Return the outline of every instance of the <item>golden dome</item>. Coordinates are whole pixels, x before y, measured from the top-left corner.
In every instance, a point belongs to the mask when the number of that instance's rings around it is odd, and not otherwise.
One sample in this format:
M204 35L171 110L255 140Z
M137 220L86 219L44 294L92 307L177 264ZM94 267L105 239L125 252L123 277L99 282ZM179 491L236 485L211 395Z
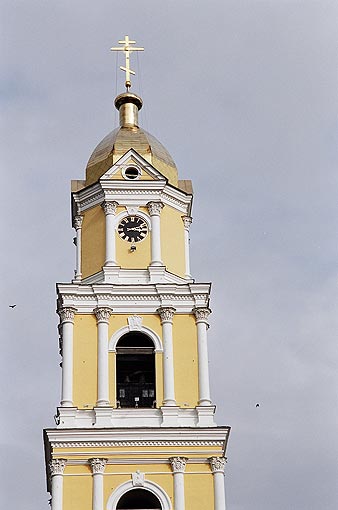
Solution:
M95 182L130 149L132 148L167 178L172 185L177 186L178 180L177 169L173 160L168 152L160 142L153 136L138 126L138 112L142 106L142 100L137 95L127 92L116 97L115 102L115 106L119 110L120 118L120 126L108 134L97 146L94 150L88 162L86 169L86 186Z

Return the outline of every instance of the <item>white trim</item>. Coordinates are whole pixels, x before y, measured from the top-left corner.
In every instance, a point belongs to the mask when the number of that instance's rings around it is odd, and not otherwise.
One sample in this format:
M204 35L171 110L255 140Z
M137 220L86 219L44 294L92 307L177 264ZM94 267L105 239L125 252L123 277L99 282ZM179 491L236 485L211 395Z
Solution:
M114 333L111 337L109 341L109 349L108 347L109 352L116 352L116 347L117 343L122 336L136 329L129 325L128 325L121 328ZM143 333L147 336L154 342L155 352L163 352L163 348L161 340L159 336L152 330L145 326L141 325L137 330Z
M119 169L122 169L122 174L124 169L131 166L141 167L147 174L157 180L166 180L166 178L157 170L145 159L134 150L130 148L126 153L103 174L99 179L109 179L113 175L118 172ZM131 159L133 163L127 161Z
M145 480L142 488L149 491L156 496L159 500L161 504L162 510L171 510L171 504L170 499L166 492L157 484L149 480ZM113 491L108 500L106 508L108 510L116 510L116 507L121 497L127 492L131 490L134 490L138 487L134 487L131 479L119 486Z

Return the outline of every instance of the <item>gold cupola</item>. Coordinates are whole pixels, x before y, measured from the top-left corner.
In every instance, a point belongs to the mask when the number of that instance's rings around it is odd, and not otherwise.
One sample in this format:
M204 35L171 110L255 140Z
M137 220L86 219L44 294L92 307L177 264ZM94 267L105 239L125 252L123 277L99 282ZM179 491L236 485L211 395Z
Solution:
M176 165L166 148L152 135L139 126L138 113L143 104L142 99L137 95L128 91L119 95L115 99L115 106L119 112L120 126L112 131L97 145L89 159L86 169L86 186L95 182L130 149L133 149L168 179L169 183L176 187L178 186L178 177Z

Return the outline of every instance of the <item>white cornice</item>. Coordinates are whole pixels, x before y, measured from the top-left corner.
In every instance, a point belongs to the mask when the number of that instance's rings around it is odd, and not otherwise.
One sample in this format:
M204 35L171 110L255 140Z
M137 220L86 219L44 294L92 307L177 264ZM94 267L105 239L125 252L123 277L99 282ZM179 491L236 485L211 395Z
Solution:
M121 285L109 284L101 284L83 285L75 282L67 284L58 284L57 287L59 307L67 307L71 306L77 309L77 313L93 313L93 309L99 306L111 306L116 313L153 313L159 308L165 306L174 306L179 314L191 313L195 307L205 307L209 305L210 291L210 284L198 283L189 283L180 285L176 284Z

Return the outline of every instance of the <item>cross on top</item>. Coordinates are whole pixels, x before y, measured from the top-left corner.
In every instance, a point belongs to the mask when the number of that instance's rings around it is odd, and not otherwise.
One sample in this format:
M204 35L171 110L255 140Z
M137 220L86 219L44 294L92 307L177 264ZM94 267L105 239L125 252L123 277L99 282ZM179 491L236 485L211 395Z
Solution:
M124 45L121 47L112 47L110 51L123 51L125 54L125 66L120 66L121 70L125 71L126 75L126 79L125 84L127 92L131 86L130 75L135 75L134 71L130 69L130 54L134 51L144 51L144 48L140 47L130 46L137 43L134 41L130 40L127 34L123 40L118 41L119 44Z

